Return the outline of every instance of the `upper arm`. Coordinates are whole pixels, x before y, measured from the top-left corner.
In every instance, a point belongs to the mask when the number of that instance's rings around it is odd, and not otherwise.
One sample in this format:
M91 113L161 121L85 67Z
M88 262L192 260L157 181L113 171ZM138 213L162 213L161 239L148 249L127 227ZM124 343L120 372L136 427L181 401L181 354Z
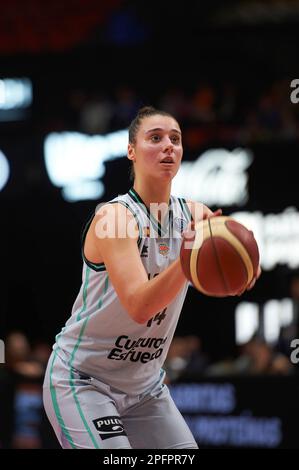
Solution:
M213 215L213 213L207 206L200 202L194 201L187 201L187 204L192 215L193 221L196 222L200 221L204 218L209 217Z
M96 249L103 260L113 286L122 304L129 314L132 315L134 303L133 300L134 293L139 286L148 281L148 277L141 260L137 244L139 232L138 227L133 215L127 208L120 204L108 204L99 209L90 228L91 232L92 241Z

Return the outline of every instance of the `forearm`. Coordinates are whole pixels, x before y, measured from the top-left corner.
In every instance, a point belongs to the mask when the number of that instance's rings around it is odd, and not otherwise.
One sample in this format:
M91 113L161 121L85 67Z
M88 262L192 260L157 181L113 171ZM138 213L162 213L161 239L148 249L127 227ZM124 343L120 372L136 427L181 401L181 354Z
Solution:
M183 287L187 281L186 277L185 277L180 263L180 259L176 259L168 268L152 279L144 283L137 288L132 297L132 303L134 303L133 312L134 320L140 323L145 323L157 313L169 305Z

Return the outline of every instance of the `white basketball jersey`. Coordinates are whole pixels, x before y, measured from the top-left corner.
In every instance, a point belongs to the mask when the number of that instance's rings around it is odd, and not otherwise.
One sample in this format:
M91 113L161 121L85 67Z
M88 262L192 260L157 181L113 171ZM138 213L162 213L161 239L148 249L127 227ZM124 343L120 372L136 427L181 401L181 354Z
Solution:
M103 382L118 390L134 395L144 394L159 381L164 378L161 369L167 354L179 317L188 287L188 281L171 303L162 311L155 314L146 324L139 324L133 320L122 305L110 280L104 264L90 263L83 255L83 270L82 285L73 307L71 316L62 330L57 336L54 348L60 357L68 362L70 366ZM131 189L127 194L116 197L109 203L121 203L133 213L139 229L138 245L141 259L150 280L164 270L179 256L181 244L182 232L190 221L191 215L185 200L171 196L167 221L163 226L152 216L135 190ZM86 234L92 221L93 216L87 224L83 233L82 242L83 247ZM165 283L164 290L169 287Z

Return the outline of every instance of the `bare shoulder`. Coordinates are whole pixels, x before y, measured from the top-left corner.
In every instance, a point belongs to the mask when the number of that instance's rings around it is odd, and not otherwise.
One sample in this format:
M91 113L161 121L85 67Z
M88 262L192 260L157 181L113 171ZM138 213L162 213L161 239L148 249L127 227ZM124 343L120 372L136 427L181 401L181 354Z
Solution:
M138 228L136 220L131 210L129 209L121 203L115 202L117 203L109 203L101 205L98 207L94 218L90 228L93 232L94 236L98 238L125 238L129 237L134 239L138 238Z
M84 245L84 254L89 261L96 263L104 262L105 254L112 250L117 250L120 245L137 245L137 241L139 234L139 228L132 212L120 203L108 203L98 206L94 217L87 233Z

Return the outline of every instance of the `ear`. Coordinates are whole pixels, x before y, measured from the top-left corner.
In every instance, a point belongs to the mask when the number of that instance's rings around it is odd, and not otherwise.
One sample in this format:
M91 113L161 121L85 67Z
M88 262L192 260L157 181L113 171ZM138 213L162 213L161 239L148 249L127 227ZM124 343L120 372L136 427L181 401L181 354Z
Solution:
M130 142L128 145L128 151L127 156L129 160L134 161L136 160L135 155L135 150L132 144Z

